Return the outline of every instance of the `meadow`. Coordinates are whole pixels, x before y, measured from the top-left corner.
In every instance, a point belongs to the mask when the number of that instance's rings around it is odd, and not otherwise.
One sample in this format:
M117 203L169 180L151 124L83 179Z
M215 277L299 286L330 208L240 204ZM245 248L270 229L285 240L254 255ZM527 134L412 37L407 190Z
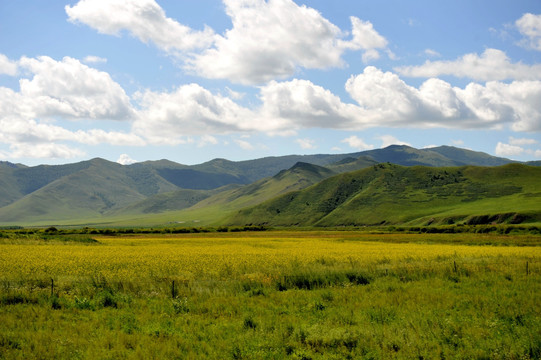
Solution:
M130 359L134 358L223 359L380 359L385 358L408 359L541 359L541 236L536 234L420 233L373 233L357 231L261 231L176 234L151 234L38 236L21 232L8 232L0 237L0 358L13 359L53 358L58 359Z

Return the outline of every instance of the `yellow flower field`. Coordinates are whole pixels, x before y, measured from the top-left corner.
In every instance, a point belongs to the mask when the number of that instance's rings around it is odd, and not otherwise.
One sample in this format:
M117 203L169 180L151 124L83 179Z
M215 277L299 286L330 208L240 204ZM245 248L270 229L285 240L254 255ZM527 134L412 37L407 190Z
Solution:
M267 233L154 235L145 236L95 237L100 243L95 245L47 243L0 244L0 279L40 278L45 277L61 279L100 277L110 279L135 281L159 278L194 279L213 279L270 276L285 273L292 268L329 265L336 267L376 268L391 267L395 264L417 264L412 266L428 266L435 261L451 263L465 259L505 264L507 258L523 259L521 267L527 260L532 268L539 265L541 257L541 247L485 246L442 244L442 236L456 237L464 235L439 235L438 243L430 243L432 235L384 234L380 235L360 234L352 232L265 232Z

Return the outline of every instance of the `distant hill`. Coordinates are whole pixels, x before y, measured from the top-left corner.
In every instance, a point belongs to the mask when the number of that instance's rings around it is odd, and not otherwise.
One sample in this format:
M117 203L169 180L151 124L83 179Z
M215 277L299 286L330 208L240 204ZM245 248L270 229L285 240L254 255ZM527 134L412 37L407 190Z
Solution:
M29 167L19 164L0 162L0 224L47 224L113 221L137 217L138 221L144 221L154 214L161 215L178 211L188 211L208 219L221 219L231 211L236 211L244 207L256 205L288 192L301 190L337 174L372 167L376 164L387 163L409 166L419 165L436 167L469 165L490 166L512 163L511 160L491 156L487 154L446 146L428 149L416 149L406 146L392 146L382 149L345 154L292 155L234 162L224 159L215 159L202 164L188 166L167 160L149 161L128 165L122 165L98 158L77 163L51 166L45 165ZM150 221L161 222L157 216Z
M426 167L422 166L406 167L383 163L361 170L331 177L303 190L292 192L250 208L240 210L229 220L230 224L250 224L278 226L336 226L394 224L475 223L541 221L541 168L517 164L510 164L498 167Z

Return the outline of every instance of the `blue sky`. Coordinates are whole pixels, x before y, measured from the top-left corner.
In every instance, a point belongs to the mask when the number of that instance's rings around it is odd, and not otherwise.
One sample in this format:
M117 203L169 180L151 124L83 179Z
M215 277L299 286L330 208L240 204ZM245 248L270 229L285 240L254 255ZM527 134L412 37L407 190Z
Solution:
M146 0L14 1L0 0L0 159L29 165L67 163L99 157L125 164L165 158L185 164L198 164L218 157L236 160L293 154L346 153L379 148L394 144L406 144L417 148L450 145L524 161L541 159L541 1L416 1L234 0L162 1Z

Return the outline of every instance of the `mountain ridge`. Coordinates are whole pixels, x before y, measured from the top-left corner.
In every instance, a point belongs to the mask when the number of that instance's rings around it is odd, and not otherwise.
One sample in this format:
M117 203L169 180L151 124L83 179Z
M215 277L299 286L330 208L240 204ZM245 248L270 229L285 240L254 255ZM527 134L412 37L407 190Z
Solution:
M252 206L288 192L301 190L318 182L338 174L354 171L383 163L412 166L459 166L464 164L480 166L492 166L513 163L511 160L469 150L445 146L427 149L417 149L402 145L393 145L386 148L345 154L291 155L240 161L234 161L218 158L198 165L184 165L166 159L123 165L99 158L63 165L40 165L32 167L16 164L0 163L0 224L23 223L52 223L91 218L96 219L111 217L160 214L189 209L204 212L202 208L207 207L208 218L224 216L222 209L236 210L242 206Z

